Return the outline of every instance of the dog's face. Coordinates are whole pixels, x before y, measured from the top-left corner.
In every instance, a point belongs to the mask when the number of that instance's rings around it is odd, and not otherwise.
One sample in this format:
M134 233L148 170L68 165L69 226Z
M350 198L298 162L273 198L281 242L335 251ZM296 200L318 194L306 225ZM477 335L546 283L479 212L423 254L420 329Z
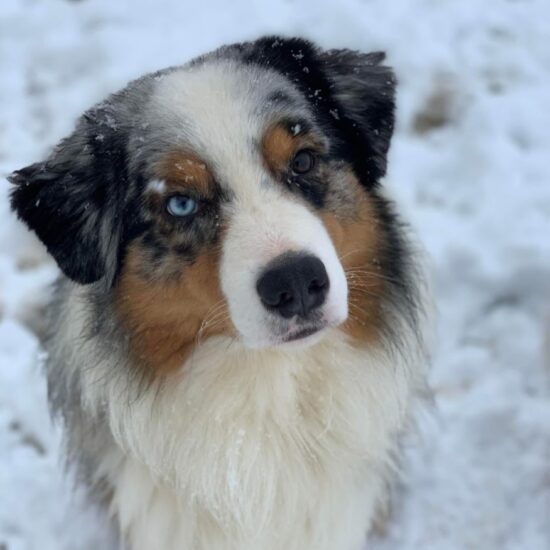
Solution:
M397 276L399 245L391 228L391 214L376 190L385 165L393 123L393 75L379 64L383 56L342 51L321 52L306 41L269 38L252 43L227 47L185 66L142 78L84 115L74 134L62 142L48 160L14 173L13 207L24 221L39 235L66 275L81 284L98 283L113 293L116 313L132 339L135 356L160 369L179 366L196 344L213 334L227 334L254 348L313 343L329 328L341 325L352 337L367 341L379 327L386 279Z

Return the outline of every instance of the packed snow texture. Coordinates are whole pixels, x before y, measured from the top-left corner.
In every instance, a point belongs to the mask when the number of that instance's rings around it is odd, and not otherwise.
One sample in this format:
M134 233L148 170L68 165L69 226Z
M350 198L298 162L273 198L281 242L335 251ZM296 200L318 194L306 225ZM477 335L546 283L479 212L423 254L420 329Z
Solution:
M386 51L399 77L398 124L390 155L388 184L430 255L439 314L431 380L434 393L434 411L421 422L420 436L407 442L403 481L397 488L391 514L385 526L371 537L369 549L435 549L533 550L550 548L550 5L549 0L338 0L247 2L243 0L198 2L129 0L125 1L1 0L0 5L0 550L82 550L106 547L102 539L102 527L61 475L58 430L51 427L39 364L44 302L56 269L36 240L9 213L7 173L42 158L71 128L81 111L144 72L181 62L224 43L253 38L266 32L308 36L324 46Z

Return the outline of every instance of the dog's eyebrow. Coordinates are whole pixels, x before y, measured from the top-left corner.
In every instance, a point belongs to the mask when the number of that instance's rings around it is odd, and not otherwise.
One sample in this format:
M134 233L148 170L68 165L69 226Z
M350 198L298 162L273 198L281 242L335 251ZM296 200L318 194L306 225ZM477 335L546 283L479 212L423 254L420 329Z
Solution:
M205 162L194 154L184 151L175 150L166 154L158 163L156 167L156 177L151 180L147 186L147 190L161 192L180 189L191 189L208 196L212 195L216 189L216 185L213 176Z

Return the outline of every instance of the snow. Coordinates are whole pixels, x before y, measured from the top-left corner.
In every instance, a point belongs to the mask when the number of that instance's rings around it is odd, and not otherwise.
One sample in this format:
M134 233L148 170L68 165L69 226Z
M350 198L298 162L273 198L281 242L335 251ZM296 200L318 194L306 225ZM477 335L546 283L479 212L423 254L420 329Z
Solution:
M154 179L149 182L147 186L147 190L149 191L153 191L157 193L163 193L165 192L167 188L166 184L164 180L158 180ZM180 168L181 167L177 164L176 163L176 168Z
M430 255L439 312L438 335L431 374L435 411L421 422L420 437L407 441L403 481L397 488L390 520L371 538L371 550L550 549L550 180L550 4L545 0L339 0L244 2L205 1L189 6L178 0L156 3L143 0L69 2L58 0L1 0L0 17L0 550L61 550L105 548L98 522L60 473L59 432L50 426L43 380L39 372L39 341L47 286L57 273L44 251L8 211L6 174L40 158L66 133L83 110L142 73L180 62L224 43L253 38L263 33L305 34L327 47L350 47L363 50L385 50L400 79L398 126L390 157L389 184Z

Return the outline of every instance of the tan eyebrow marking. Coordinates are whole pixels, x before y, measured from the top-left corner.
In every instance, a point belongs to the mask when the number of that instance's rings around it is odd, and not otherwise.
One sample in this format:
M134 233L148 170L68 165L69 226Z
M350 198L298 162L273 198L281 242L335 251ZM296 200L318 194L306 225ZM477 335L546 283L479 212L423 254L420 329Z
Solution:
M292 156L298 149L303 140L296 136L292 135L286 127L282 124L278 123L270 127L265 133L262 139L261 146L262 155L265 163L272 172L280 172L287 169Z
M215 181L205 162L193 153L178 151L173 151L165 156L159 163L156 171L158 175L158 180L166 182L165 191L180 191L184 189L192 189L204 196L213 196L215 189Z

